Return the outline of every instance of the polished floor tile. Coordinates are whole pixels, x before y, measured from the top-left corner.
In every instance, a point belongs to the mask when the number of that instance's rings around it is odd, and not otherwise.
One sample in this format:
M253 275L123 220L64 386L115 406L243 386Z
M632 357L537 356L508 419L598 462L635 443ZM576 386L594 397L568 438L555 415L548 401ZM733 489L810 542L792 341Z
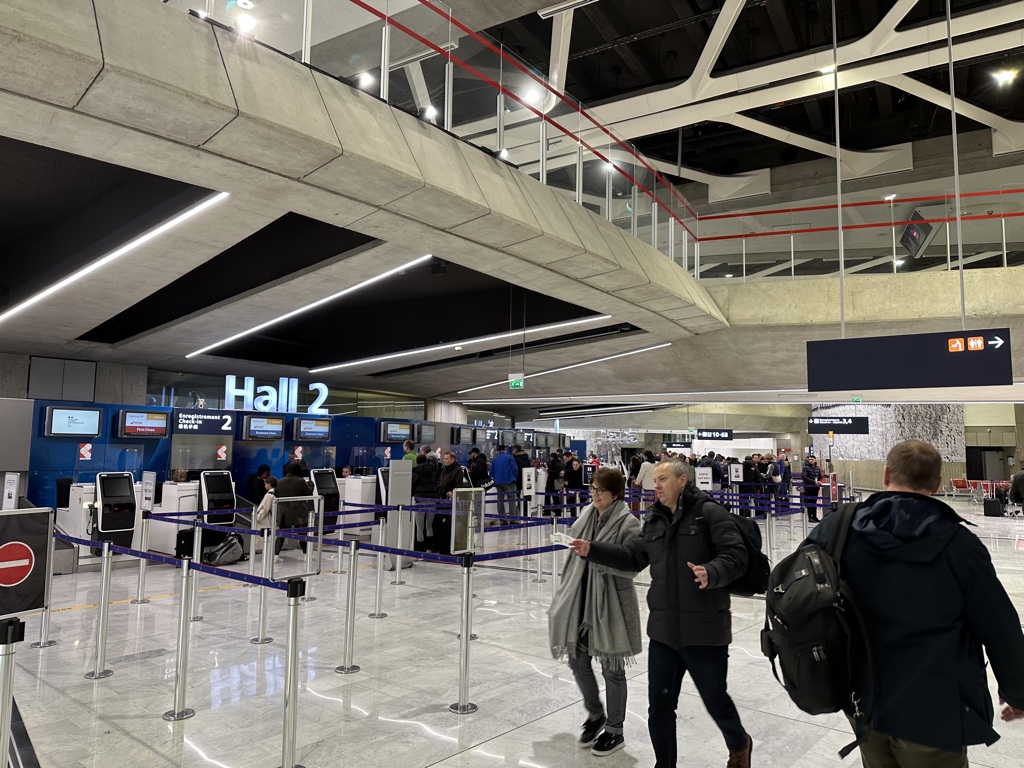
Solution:
M359 558L353 661L361 670L349 676L334 672L345 661L346 573L325 573L312 581L313 600L300 606L297 761L308 768L351 766L393 768L524 766L546 768L601 765L616 768L653 765L653 755L646 732L646 654L627 671L629 693L625 750L600 759L575 746L575 734L586 715L568 667L549 656L546 612L552 593L550 554L542 559L545 583L535 583L536 560L511 559L478 566L474 576L474 640L471 644L470 698L480 711L460 717L447 710L458 699L460 576L458 567L423 562L403 572L404 586L391 585L395 572L384 572L383 619L367 618L374 608L375 556ZM258 646L248 642L257 632L259 590L204 574L200 579L197 612L205 619L192 623L186 706L196 709L196 717L172 725L160 717L173 706L180 571L162 566L147 570L148 605L134 605L136 568L114 569L105 665L115 675L95 683L83 677L94 666L99 574L93 572L55 578L51 635L59 645L41 650L18 646L15 696L43 768L274 768L281 764L287 601L283 592L270 592L267 626L272 643ZM758 649L764 601L734 599L734 639L729 687L755 744L755 765L800 768L856 764L855 758L840 763L836 752L851 739L842 716L810 717L793 707ZM1024 520L981 518L978 507L962 503L957 508L975 523L1018 610L1024 613ZM679 707L680 766L721 768L727 758L724 743L688 680ZM993 747L971 750L973 766L1007 768L1024 763L1024 724L997 725L1004 738ZM799 521L779 523L775 538L777 560L803 537ZM287 552L277 577L304 571L298 552ZM513 547L518 533L488 532L488 547ZM29 640L37 639L39 618L27 619ZM325 559L326 569L340 570L345 560Z

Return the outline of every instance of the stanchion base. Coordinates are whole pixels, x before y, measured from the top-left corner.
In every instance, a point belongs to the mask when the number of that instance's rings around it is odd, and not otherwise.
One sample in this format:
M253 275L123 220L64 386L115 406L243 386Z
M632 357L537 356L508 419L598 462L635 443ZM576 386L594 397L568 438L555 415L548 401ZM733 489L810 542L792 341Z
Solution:
M531 581L534 583L546 583L547 581L546 579L542 578L535 578Z
M272 642L274 638L270 637L260 638L256 637L251 639L249 643L257 645L268 644Z
M449 711L456 714L470 714L478 711L477 705L468 702L465 706L458 703L454 703L449 706Z
M357 665L353 665L348 667L341 666L335 667L335 672L341 674L352 674L360 671L360 667Z
M201 616L194 616L190 618L190 622L200 622L204 620L204 617L200 615Z
M398 580L390 582L391 585L404 585L407 583L403 580Z
M471 633L470 638L471 642L472 640L476 640L478 639L478 635L474 633ZM458 633L456 637L457 639L461 639L461 633Z
M283 767L279 766L278 768L305 768L305 766L296 763L293 767Z
M304 602L311 602L316 600L317 598L314 596L307 596L300 599Z
M150 603L150 599L148 598L144 598L142 599L133 599L131 600L131 604L135 604L136 605L141 604L145 604Z
M381 619L386 618L389 614L381 612L383 613L374 613L368 614L368 617L372 619Z
M29 647L36 649L48 648L57 645L58 641L53 639L43 642L38 641L31 643Z
M115 673L111 670L107 669L102 671L98 674L93 671L89 672L84 675L85 679L95 680L109 678Z
M162 719L166 721L178 721L187 719L192 717L196 714L194 709L186 708L178 712L173 710L165 712L162 716Z
M258 585L250 584L247 583L242 585L243 588L253 588L257 586Z

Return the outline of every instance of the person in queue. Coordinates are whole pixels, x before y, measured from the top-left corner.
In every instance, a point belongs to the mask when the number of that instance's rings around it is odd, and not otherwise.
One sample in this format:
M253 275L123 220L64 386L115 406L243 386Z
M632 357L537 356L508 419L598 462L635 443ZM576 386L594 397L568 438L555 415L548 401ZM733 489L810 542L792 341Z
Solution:
M491 476L494 481L494 489L497 494L497 513L502 516L514 514L515 510L516 478L519 473L518 465L512 455L499 446L491 463ZM503 525L509 521L502 521Z
M689 468L677 461L657 463L654 474L657 500L648 511L640 537L626 544L577 539L569 545L576 554L592 562L625 571L639 571L651 566L651 584L647 597L650 614L646 630L650 639L648 658L649 731L656 758L655 768L673 768L677 765L676 712L683 676L689 672L706 708L724 736L729 753L727 768L749 768L753 744L727 691L728 649L732 639L729 584L744 574L749 556L732 515L689 481Z
M254 521L254 528L258 529L269 528L271 511L276 494L276 490L278 483L278 479L268 473L267 477L263 479L264 489L264 493L257 509Z
M1019 471L1011 476L1010 484L1008 492L1008 501L1015 504L1024 504L1024 467Z
M1003 722L1024 718L1024 637L1019 616L996 573L988 549L949 506L933 497L942 486L942 456L930 443L910 439L893 447L885 459L882 492L872 495L856 509L841 560L843 574L861 609L871 653L874 679L857 682L857 689L874 691L868 732L858 736L864 768L961 768L967 766L967 745L993 743L1000 737L992 728L994 713L986 669L986 656L998 686ZM806 540L824 547L839 516L830 514Z
M433 522L434 542L435 551L440 554L450 554L451 538L451 519L450 515L451 507L450 501L455 489L463 486L465 481L463 471L453 451L448 451L443 454L441 471L438 476L438 495L447 508L444 514L436 514Z
M404 441L403 446L404 454L402 458L411 462L415 466L417 454L415 450L415 444L413 440L409 439Z
M277 524L279 529L307 527L310 502L305 501L293 502L285 502L288 497L303 497L311 495L311 488L303 477L301 464L295 461L289 461L284 467L284 476L278 482L276 491L278 516ZM280 537L275 537L275 561L279 558L285 539ZM306 541L300 541L301 552L306 553Z
M624 748L623 728L626 714L627 688L625 668L642 650L639 607L633 580L637 571L630 569L615 569L570 554L566 560L558 588L549 610L549 637L553 658L566 658L583 698L588 717L581 728L578 745L601 757ZM625 482L620 471L605 467L595 471L591 487L592 503L585 507L569 532L572 537L597 543L629 544L639 535L640 523L630 512L624 501ZM602 703L592 665L595 656L599 661L605 684L607 711Z
M254 473L247 477L246 488L248 500L258 509L263 498L266 494L265 483L266 478L270 476L271 470L270 466L266 464L260 464Z
M422 453L417 456L416 463L412 471L412 495L415 503L419 504L420 499L439 499L437 472L435 468L436 463L428 460L427 455ZM434 524L435 516L434 512L418 511L414 513L415 534L414 539L414 550L434 552ZM427 500L426 505L433 504Z
M815 456L810 455L805 462L802 470L803 492L803 501L808 521L813 522L820 522L817 514L819 497L821 489L822 475L821 469L817 464Z
M517 465L516 480L516 487L517 495L521 496L523 489L523 479L522 470L531 468L532 464L529 452L523 449L521 445L516 444L512 446L512 455Z
M481 453L480 449L474 446L470 451L467 467L469 471L470 479L474 487L481 487L488 481L489 477L486 457Z
M581 462L578 458L574 457L563 471L563 476L566 488L575 490L582 489L583 485L583 471Z
M564 486L564 481L561 476L564 468L560 452L556 452L549 455L547 467L547 474L545 486L545 493L549 494L553 494L561 491ZM551 511L546 511L545 515L551 514Z
M640 488L644 491L645 501L654 491L654 469L656 465L655 457L652 451L648 450L643 450L643 461L633 485Z

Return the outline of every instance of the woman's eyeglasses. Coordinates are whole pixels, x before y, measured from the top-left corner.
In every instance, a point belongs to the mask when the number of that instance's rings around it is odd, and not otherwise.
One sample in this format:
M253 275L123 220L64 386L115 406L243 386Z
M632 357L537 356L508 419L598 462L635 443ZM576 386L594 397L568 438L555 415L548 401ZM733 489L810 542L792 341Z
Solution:
M609 492L604 489L592 486L591 485L590 490L592 495L597 494L603 494Z

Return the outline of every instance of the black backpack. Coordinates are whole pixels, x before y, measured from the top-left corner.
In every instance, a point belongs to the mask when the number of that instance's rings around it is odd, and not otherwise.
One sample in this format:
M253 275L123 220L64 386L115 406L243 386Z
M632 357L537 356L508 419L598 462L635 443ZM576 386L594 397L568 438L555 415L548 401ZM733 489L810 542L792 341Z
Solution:
M738 529L748 554L748 560L746 570L743 575L728 585L729 592L733 595L748 597L759 594L765 594L768 588L771 569L770 559L762 552L762 539L760 529L756 521L751 518L745 518L729 513Z
M202 560L208 565L217 567L234 564L243 558L244 550L241 537L237 534L228 534L225 540L207 552Z
M873 680L873 669L862 617L854 597L842 577L839 564L858 503L846 503L833 513L837 517L826 548L813 544L803 546L780 562L771 573L766 600L766 621L761 636L762 653L770 660L774 676L785 688L793 702L804 712L814 715L843 711L853 720L855 734L862 735L870 722L869 709L873 691L858 690L853 673L858 670L862 679ZM856 746L855 742L839 753L844 757ZM776 659L783 675L781 680L776 667Z

